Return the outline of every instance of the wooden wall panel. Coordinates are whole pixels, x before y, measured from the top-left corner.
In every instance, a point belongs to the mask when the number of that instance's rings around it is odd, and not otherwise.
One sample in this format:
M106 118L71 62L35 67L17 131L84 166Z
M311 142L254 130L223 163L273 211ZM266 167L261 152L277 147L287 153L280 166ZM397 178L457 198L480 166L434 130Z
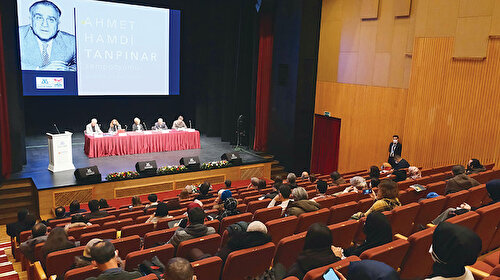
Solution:
M457 29L454 47L454 52L453 57L460 58L485 58L488 45L488 41L490 30L491 16L484 16L480 17L469 17L459 18L457 22Z
M490 16L494 6L494 1L498 1L496 0L460 0L459 3L459 17L467 17L484 16Z
M496 0L498 1L495 1L493 10L492 11L492 18L490 34L491 35L496 36L494 35L499 36L500 34L500 1Z
M474 157L479 159L483 162L493 162L500 163L500 80L497 76L500 72L500 39L489 40L487 59L478 61L470 60L456 60L452 58L454 45L453 38L417 38L413 58L412 76L408 94L404 131L404 145L403 153L410 163L421 165L425 167L457 163L465 164L468 159Z
M379 4L380 0L362 0L361 10L360 15L362 19L374 19L378 18L379 6Z
M410 15L411 1L412 0L396 0L394 3L394 16L399 17L408 16Z
M389 88L325 82L317 82L315 114L322 114L326 111L331 111L332 117L341 118L341 126L339 164L339 171L344 172L359 169L368 169L370 165L374 164L378 165L387 160L387 148L393 134L399 134L404 142L403 131L407 89Z

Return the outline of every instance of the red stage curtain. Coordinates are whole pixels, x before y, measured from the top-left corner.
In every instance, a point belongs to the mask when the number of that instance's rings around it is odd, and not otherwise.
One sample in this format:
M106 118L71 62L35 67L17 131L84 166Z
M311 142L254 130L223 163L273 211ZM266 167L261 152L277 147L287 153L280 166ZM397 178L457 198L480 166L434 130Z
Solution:
M340 127L341 123L340 119L333 118L320 115L315 115L313 146L311 162L311 173L328 174L338 169L339 146L340 132Z
M258 62L257 84L256 97L256 109L255 130L254 145L253 149L256 151L266 151L267 147L268 130L269 122L270 93L271 89L272 64L273 46L273 12L264 12L261 14L260 23L259 55Z
M11 152L10 137L9 128L7 96L6 90L5 69L4 58L3 45L3 38L1 20L1 14L0 17L0 140L1 162L1 176L6 177L11 173Z

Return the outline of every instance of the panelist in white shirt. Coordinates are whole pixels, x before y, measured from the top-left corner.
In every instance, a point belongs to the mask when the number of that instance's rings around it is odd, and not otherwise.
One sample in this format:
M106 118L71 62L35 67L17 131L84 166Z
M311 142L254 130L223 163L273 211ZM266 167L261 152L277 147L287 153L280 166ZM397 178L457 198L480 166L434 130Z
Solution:
M87 124L85 133L87 134L102 133L102 132L97 122L97 119L95 118L93 118L89 124Z

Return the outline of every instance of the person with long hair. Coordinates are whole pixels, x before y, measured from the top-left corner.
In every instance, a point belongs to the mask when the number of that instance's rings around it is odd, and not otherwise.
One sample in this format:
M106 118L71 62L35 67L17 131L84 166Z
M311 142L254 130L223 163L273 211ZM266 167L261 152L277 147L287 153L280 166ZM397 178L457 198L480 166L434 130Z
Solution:
M75 244L67 238L69 237L63 227L57 227L51 230L43 247L42 248L42 253L44 258L46 258L48 254L54 252L67 249L74 248Z
M156 228L156 225L159 221L164 220L170 218L172 218L172 216L170 216L168 212L168 208L166 203L161 202L157 205L155 213L151 215L145 223L153 223L155 226Z
M110 123L108 131L108 133L115 133L119 130L122 129L121 126L117 120L118 119L113 119Z

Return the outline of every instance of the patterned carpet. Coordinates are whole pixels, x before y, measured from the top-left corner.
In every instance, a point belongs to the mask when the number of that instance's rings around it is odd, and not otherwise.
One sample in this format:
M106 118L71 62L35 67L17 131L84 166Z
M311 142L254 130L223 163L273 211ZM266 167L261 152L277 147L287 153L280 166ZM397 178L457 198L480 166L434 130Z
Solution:
M14 269L14 268L13 264L9 261L7 256L5 250L9 250L10 252L10 242L6 242L4 243L0 243L0 280L18 280L20 279L18 274Z

